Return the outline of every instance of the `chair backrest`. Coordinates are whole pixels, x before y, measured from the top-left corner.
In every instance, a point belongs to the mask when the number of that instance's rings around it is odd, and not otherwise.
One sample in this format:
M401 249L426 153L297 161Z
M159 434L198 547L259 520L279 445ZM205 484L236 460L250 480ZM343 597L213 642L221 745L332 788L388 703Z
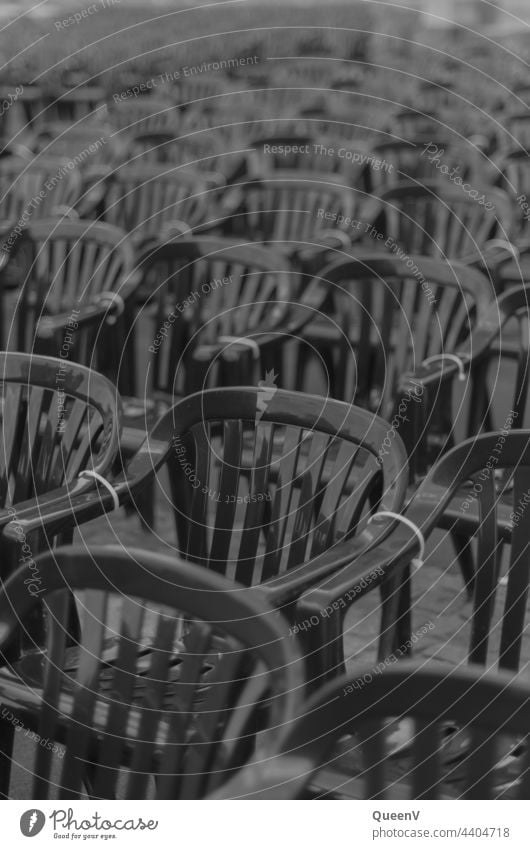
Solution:
M49 740L50 746L38 746L29 798L117 798L204 798L239 772L254 753L258 731L261 737L260 750L267 757L278 750L279 730L294 717L303 692L303 671L297 648L278 615L255 593L177 559L137 549L103 546L86 550L65 547L35 560L44 588L38 599L57 621L44 658L42 699L38 705L13 676L0 676L1 703L14 711L34 708L31 721L41 740ZM38 602L25 588L23 570L19 570L0 591L0 650L3 654ZM61 615L67 602L66 588L80 598L81 634L78 650L68 649L68 633Z
M21 220L23 225L32 218L45 217L59 213L62 208L72 207L79 199L81 194L82 180L80 172L75 166L75 162L66 158L40 156L31 162L15 157L8 157L0 160L0 203L1 217L10 220L15 224Z
M200 346L214 346L211 368L207 380L208 385L220 385L228 379L229 367L222 355L227 345L221 337L240 337L253 338L260 351L260 361L268 362L266 352L274 355L273 344L280 345L312 318L324 296L318 281L308 284L304 292L299 295L299 276L291 270L285 256L269 248L240 243L235 240L209 237L179 238L146 252L141 264L144 274L143 290L151 289L150 299L158 304L153 326L154 330L152 376L154 388L167 393L199 390L203 384L194 386L190 362Z
M260 137L251 141L252 153L248 154L250 174L259 175L280 169L286 169L294 172L298 169L307 172L314 171L320 174L329 173L342 175L347 185L366 188L366 176L368 169L369 151L352 145L345 145L343 141L316 135L304 135L299 133Z
M277 389L271 374L255 388L216 389L194 394L176 404L166 415L174 434L170 460L175 510L180 521L179 544L186 557L248 586L275 580L313 560L337 544L366 531L370 513L378 509L400 510L406 489L408 471L405 450L397 434L388 454L380 450L390 427L383 420L363 410L333 400Z
M466 181L470 171L470 156L461 145L456 145L439 133L434 139L397 139L393 138L377 143L373 150L373 156L385 163L385 167L370 168L371 188L379 191L389 186L410 180L412 183L444 179L444 176L437 167L440 162L447 165L450 171L455 167L455 173Z
M205 220L208 201L208 192L200 174L167 165L154 164L146 165L127 164L114 170L109 178L105 200L105 220L124 229L136 238L148 234L159 235L163 228L174 220L183 221L192 226Z
M530 170L528 162L528 155L526 149L518 149L504 155L498 163L498 167L502 174L502 185L513 199L514 207L516 211L515 217L517 224L518 236L525 238L526 234L530 229L528 221L528 215L530 200Z
M35 137L34 147L37 152L44 156L62 157L74 160L82 170L93 165L98 166L123 161L126 145L123 139L116 133L112 133L108 123L96 122L92 118L73 124L68 121L58 121L45 124L41 127Z
M180 120L178 111L173 103L167 100L151 96L135 97L131 94L129 97L114 103L110 109L109 116L112 122L118 129L131 134L156 131L176 131Z
M33 246L33 260L26 286L31 287L31 301L34 309L46 313L65 312L82 303L94 303L102 293L120 293L120 288L135 266L135 255L132 245L125 232L119 228L104 223L61 219L43 219L29 224L27 231Z
M120 430L120 401L115 388L101 375L67 359L58 359L27 354L1 352L0 358L2 449L0 453L0 506L5 509L75 481L82 470L89 469L107 477L117 452ZM80 487L69 487L73 495L77 489L87 488L86 480Z
M385 234L407 252L452 259L459 259L482 250L487 240L497 236L508 239L513 226L513 206L508 195L501 190L485 186L477 186L467 190L450 182L448 177L448 182L440 181L426 182L422 185L400 184L382 191L379 195L385 214Z
M341 354L333 377L333 394L340 399L371 409L385 418L389 418L400 401L399 392L405 374L413 372L427 357L455 352L486 313L493 297L492 285L482 274L457 262L449 263L422 256L388 256L384 254L358 252L356 260L339 260L323 269L318 277L328 289L334 308L329 320L331 330L333 322L339 322L342 334Z
M335 221L353 217L357 202L355 192L338 177L332 174L319 174L313 171L306 172L301 170L282 170L278 173L233 186L240 190L242 195L241 206L233 215L230 222L234 233L259 242L283 244L287 247L299 242L312 242L319 230L330 229L329 219L324 216L329 212L336 216Z
M520 147L526 150L530 143L530 117L527 111L514 113L504 118L503 122L505 126L508 137L506 146L510 148L516 147Z
M507 787L498 785L495 767L499 760L499 745L503 738L526 738L530 730L530 689L510 675L487 675L482 668L455 669L442 664L430 665L399 661L382 670L358 669L325 686L306 707L283 743L283 750L293 763L295 756L305 763L311 758L315 768L313 781L331 795L342 795L362 799L427 799L460 798L470 799L527 798L530 788L529 747L520 760L521 774ZM395 719L412 719L412 734L396 754ZM444 750L451 728L454 736L455 725L467 745L451 759ZM340 772L340 758L335 746L346 736L339 751L348 765L348 773Z
M69 121L73 123L84 119L98 116L106 117L106 90L100 86L78 85L76 87L53 95L47 96L44 117L46 121Z
M416 138L425 137L427 141L431 137L439 137L440 132L443 128L444 122L439 113L435 112L417 110L407 108L395 112L392 116L392 124L395 133L404 138Z
M525 515L530 499L530 430L513 430L516 420L514 411L509 411L503 431L481 435L465 441L442 457L430 470L410 502L406 514L420 529L425 538L436 527L452 499L457 497L451 508L455 528L468 517L475 517L477 546L476 557L477 567L474 582L474 608L470 619L471 629L469 656L471 662L485 664L488 660L488 651L492 649L491 630L497 602L502 591L499 587L502 551L508 544L509 556L506 591L500 625L499 664L500 669L518 670L520 661L522 640L525 631L526 613L530 576L530 523Z

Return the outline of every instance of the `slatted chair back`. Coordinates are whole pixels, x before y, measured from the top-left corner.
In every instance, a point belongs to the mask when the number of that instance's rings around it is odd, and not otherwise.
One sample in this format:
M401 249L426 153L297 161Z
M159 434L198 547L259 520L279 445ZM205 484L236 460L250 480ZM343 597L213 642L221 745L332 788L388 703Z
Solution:
M452 259L462 259L480 252L488 240L497 237L508 239L513 226L513 206L508 196L501 190L487 187L475 189L476 197L472 197L459 186L433 181L419 185L401 184L383 191L379 195L385 214L385 232L388 238L408 253Z
M69 121L57 121L44 124L39 130L35 138L34 149L43 156L56 156L74 160L82 170L89 167L115 163L120 165L125 154L126 144L117 133L111 131L108 122L96 122L92 119L88 119L72 125Z
M255 369L271 369L278 360L278 352L314 315L325 295L317 281L308 284L302 295L298 294L299 277L291 270L284 256L269 248L239 243L235 240L209 237L182 237L146 252L141 264L144 277L143 289L157 305L153 321L154 339L151 377L154 390L169 395L199 390L206 385L234 384L234 363L231 359L230 340L245 338L253 346L249 363L236 380L239 384L246 372L245 383L253 381ZM205 374L199 363L202 358L209 371Z
M518 111L504 118L503 122L506 129L503 138L505 142L504 146L510 149L517 148L522 149L523 151L527 150L530 144L530 119L527 110L523 111Z
M45 109L46 99L43 89L37 85L24 85L24 89L20 97L20 102L25 122L24 128L28 131L32 131L39 127L46 119Z
M369 152L361 148L355 149L351 145L345 146L343 141L331 138L298 134L285 134L277 136L259 137L249 143L253 150L248 156L250 173L258 176L281 169L286 169L293 172L299 169L306 172L314 171L320 174L327 173L341 175L349 186L357 186L363 189L367 188L367 179Z
M260 381L258 388L219 389L198 393L180 401L167 414L174 430L171 461L173 501L180 521L179 542L185 557L246 585L271 584L313 563L340 543L366 531L369 514L376 509L398 510L406 488L408 472L404 448L398 436L394 451L384 455L380 450L389 428L380 418L354 407L320 397L278 390L272 378Z
M82 178L78 169L70 166L71 161L66 158L46 157L40 156L31 162L14 157L10 157L0 160L0 205L1 217L17 224L24 215L24 223L27 218L47 217L51 215L62 214L74 206L81 196Z
M440 163L447 165L450 172L453 168L456 174L466 181L471 171L470 155L466 151L438 135L435 139L406 139L402 140L390 139L376 143L373 150L373 157L384 162L387 167L370 168L371 188L380 191L389 186L408 181L412 183L444 179L444 175L438 170Z
M51 313L64 312L81 303L93 302L104 293L120 293L120 286L131 273L135 263L134 250L124 231L111 225L95 222L49 219L30 223L27 232L33 244L34 258L30 273L36 302L41 309Z
M445 123L439 113L408 108L396 111L392 116L392 127L395 134L404 139L418 139L423 137L427 140L432 137L434 138L439 137Z
M135 264L135 253L124 231L107 224L63 219L45 219L38 221L30 222L25 232L31 243L31 251L26 254L26 264L23 282L15 307L10 336L19 351L33 350L59 355L66 338L69 359L89 365L97 362L99 367L105 341L105 319L103 306L112 302L114 296L124 309L131 293L130 281ZM54 350L49 346L54 335L50 325L50 317L63 315L65 327L56 329L61 337ZM101 306L100 313L94 312L93 321L88 320L88 306ZM35 349L36 333L41 340ZM51 337L48 343L41 341Z
M69 90L65 90L55 96L47 96L44 117L46 121L68 121L73 124L88 118L101 118L106 117L106 90L100 86L79 85Z
M403 375L414 373L427 358L454 353L459 350L474 328L486 315L494 294L491 284L484 275L457 262L449 263L422 256L406 257L408 263L396 256L359 252L355 260L339 260L323 269L318 277L327 288L332 306L329 317L329 330L338 325L340 329L337 360L332 370L331 392L333 396L372 410L385 418L391 418L402 399ZM321 315L320 322L327 320Z
M530 195L530 171L527 150L513 150L501 158L498 164L498 168L502 175L502 185L513 200L516 222L517 236L526 242L526 235L529 229L528 224L528 211L525 205L529 203Z
M171 131L175 132L178 128L180 121L179 113L171 101L151 96L139 97L130 97L114 104L109 111L109 116L114 126L119 130L133 135L139 133L158 131Z
M118 450L120 401L112 384L96 372L66 360L20 353L1 353L0 357L2 448L0 455L0 502L3 512L36 497L70 485L68 491L73 495L78 491L93 488L94 482L77 478L86 468L106 477Z
M328 211L336 215L335 222L340 216L353 218L357 203L355 192L338 177L331 174L319 175L312 171L306 172L300 170L290 171L282 169L280 173L234 185L241 190L241 203L231 218L231 230L234 235L242 235L254 241L269 243L288 249L299 243L311 243L320 231L333 226L324 216Z
M485 674L482 668L455 669L444 664L429 665L400 661L375 674L371 669L358 669L327 685L313 698L283 744L287 763L314 763L313 781L323 798L340 797L383 800L412 799L526 799L530 790L529 749L518 760L522 771L504 786L497 784L499 752L507 737L528 740L530 689L510 674ZM470 743L455 759L444 758L444 747L448 739L448 729L457 725ZM395 754L396 744L390 737L395 725L389 725L389 719L408 719L411 725L410 741L400 755ZM339 750L349 764L347 772L341 772Z
M216 108L223 109L224 96L230 93L232 86L229 80L218 73L213 76L209 76L205 73L201 73L196 76L190 76L183 78L180 82L177 99L180 108L189 109L199 110L209 106L212 100Z
M75 655L67 647L67 629L56 627L45 656L42 693L31 695L12 674L0 674L1 703L53 746L37 746L28 798L131 798L200 799L209 795L243 770L256 749L256 734L261 731L261 754L268 758L277 750L278 729L294 717L304 686L298 650L277 615L252 592L180 560L139 550L104 546L85 551L65 548L37 560L44 590L39 599L60 624L66 589L80 593L82 616L81 637ZM3 652L37 601L28 593L20 570L0 592L0 647Z
M179 137L169 129L136 133L131 141L131 152L130 157L136 162L155 164L160 163L183 164L180 156L179 158Z
M105 200L105 221L123 228L136 239L151 235L159 236L164 228L175 221L186 222L189 226L193 226L205 220L207 214L208 194L205 183L200 174L166 165L145 165L127 164L114 170L109 179Z

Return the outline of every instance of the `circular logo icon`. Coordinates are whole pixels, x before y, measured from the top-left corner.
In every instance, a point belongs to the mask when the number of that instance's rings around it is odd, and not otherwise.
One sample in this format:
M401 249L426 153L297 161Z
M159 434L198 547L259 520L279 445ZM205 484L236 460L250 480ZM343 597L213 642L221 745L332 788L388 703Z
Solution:
M31 809L22 814L20 821L20 829L23 835L27 837L33 837L39 834L45 825L46 818L44 813L37 809Z

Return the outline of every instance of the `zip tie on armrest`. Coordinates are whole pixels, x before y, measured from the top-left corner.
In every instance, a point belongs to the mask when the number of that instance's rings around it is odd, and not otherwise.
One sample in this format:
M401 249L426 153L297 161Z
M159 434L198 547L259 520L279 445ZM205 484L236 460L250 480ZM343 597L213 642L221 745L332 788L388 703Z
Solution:
M459 371L459 381L463 381L467 378L465 377L464 364L464 360L459 356L454 354L448 353L442 353L429 357L422 361L421 365L427 365L438 360L449 359L453 361L457 364Z
M504 248L507 252L511 253L516 260L520 258L520 252L517 246L508 240L498 238L489 240L485 244L485 249L490 248Z
M246 337L226 336L220 336L217 341L224 344L241 343L239 344L245 345L251 349L254 359L259 360L261 356L259 346L254 340Z
M98 302L104 305L108 303L109 307L116 306L116 313L108 317L107 321L110 325L116 323L117 318L123 314L125 307L125 301L119 293L111 291L102 291L98 297Z
M79 472L78 477L92 478L98 481L103 486L104 486L111 495L113 500L113 510L117 510L120 506L119 498L114 487L112 485L108 480L98 473L92 470L84 470Z
M412 564L417 570L423 565L425 549L425 539L419 528L408 518L400 514L390 511L380 511L371 516L368 520L368 524L381 518L391 518L404 524L411 529L419 541L420 547L419 555L412 560Z

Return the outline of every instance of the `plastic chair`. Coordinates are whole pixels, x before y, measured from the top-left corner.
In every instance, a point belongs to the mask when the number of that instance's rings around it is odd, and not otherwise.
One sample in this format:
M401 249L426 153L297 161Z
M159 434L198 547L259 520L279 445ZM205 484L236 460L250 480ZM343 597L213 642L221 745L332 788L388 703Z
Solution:
M80 173L75 167L71 169L68 158L40 157L30 162L16 157L8 157L0 160L0 216L4 219L12 221L14 226L21 221L23 227L30 218L39 218L72 213L82 196L82 179Z
M0 353L0 378L2 382L1 414L2 424L2 456L0 470L0 544L2 552L2 575L4 579L18 562L20 548L29 537L31 556L35 555L59 534L67 540L79 520L73 510L58 522L54 518L54 506L64 500L97 491L95 478L82 476L86 470L105 477L110 475L112 465L117 454L120 429L119 414L119 398L112 384L100 375L80 365L63 360L20 353ZM30 515L35 519L31 527L23 522Z
M149 244L158 242L168 230L174 227L181 232L186 226L190 229L207 220L210 194L213 190L208 188L206 180L200 175L183 169L162 165L143 165L127 164L109 174L106 190L104 220L127 231L131 236L140 250Z
M514 217L513 205L508 195L500 190L487 186L476 186L477 198L473 198L460 186L439 181L426 182L421 185L401 184L383 191L378 196L385 221L378 229L384 234L385 242L391 241L409 254L416 254L448 259L456 259L488 270L489 248L493 251L490 259L495 260L494 245L487 244L494 239L509 240L513 229Z
M430 665L399 661L382 670L358 668L321 689L307 706L282 743L284 755L272 763L269 773L262 775L260 791L241 795L248 798L267 798L283 777L282 791L300 793L300 783L311 781L307 795L320 798L396 800L411 799L526 799L530 788L529 750L512 755L509 769L499 769L500 751L509 751L514 738L528 737L530 688L511 674L486 674L483 669L472 666L456 670L443 664ZM413 727L407 736L397 733L395 717Z
M136 291L141 279L135 272L135 252L124 231L107 224L63 219L43 219L29 223L24 232L31 245L24 255L25 265L22 274L21 286L13 312L10 335L18 350L66 358L94 368L116 383L119 377L120 390L134 393L135 361L132 328Z
M136 549L127 552L117 547L97 547L88 551L64 548L36 560L43 580L42 602L55 623L42 663L42 686L29 686L17 667L6 666L0 673L1 724L3 741L2 794L8 798L14 726L20 723L50 745L36 745L36 761L26 780L28 798L133 798L200 799L221 791L228 779L248 788L260 774L247 765L257 748L261 758L269 758L278 750L278 729L295 716L304 678L295 642L289 638L282 622L256 593L239 588L217 576L175 559ZM37 600L28 593L21 568L0 591L0 652L5 659L5 650L26 621ZM69 647L63 622L65 589L81 594L82 628L79 646Z
M246 240L272 245L290 255L324 241L332 245L337 243L343 247L350 246L350 237L347 228L335 223L353 219L358 203L354 190L344 184L343 180L332 174L317 175L314 171L305 172L301 170L290 171L283 170L261 178L233 184L220 209L221 218L215 224L225 236L243 236Z
M372 410L397 425L409 453L411 480L417 480L440 453L452 444L455 425L452 396L457 378L469 380L473 401L458 415L467 435L475 433L475 426L486 405L483 363L500 327L491 283L477 271L458 262L450 263L413 255L404 257L359 252L356 259L341 259L324 268L317 277L328 289L327 301L317 320L303 331L309 345L300 345L297 384L302 387L316 351L328 378L330 395Z
M384 535L367 519L376 509L400 511L409 475L404 449L398 435L387 455L380 450L389 426L376 416L351 406L314 396L284 391L263 380L257 388L207 390L185 398L168 411L162 421L172 433L172 448L166 457L180 550L184 557L245 585L260 586L273 603L294 619L296 600L308 586L349 565L361 578L365 573L361 554L384 541ZM336 629L337 617L318 616L316 625L301 636L309 647L310 680L314 683L321 675L336 674L342 663L342 642ZM367 586L373 589L393 580L390 571L375 569ZM383 585L383 616L388 601Z

